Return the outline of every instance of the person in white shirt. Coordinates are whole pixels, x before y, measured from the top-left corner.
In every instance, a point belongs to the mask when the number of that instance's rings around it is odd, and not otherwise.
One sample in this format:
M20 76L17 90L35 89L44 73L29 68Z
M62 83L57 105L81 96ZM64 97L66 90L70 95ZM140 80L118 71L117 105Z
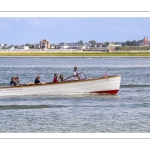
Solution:
M75 65L73 75L77 77L74 77L74 80L78 80L78 78L77 67Z
M59 79L58 77L58 82L62 82L63 80L63 74L60 74Z

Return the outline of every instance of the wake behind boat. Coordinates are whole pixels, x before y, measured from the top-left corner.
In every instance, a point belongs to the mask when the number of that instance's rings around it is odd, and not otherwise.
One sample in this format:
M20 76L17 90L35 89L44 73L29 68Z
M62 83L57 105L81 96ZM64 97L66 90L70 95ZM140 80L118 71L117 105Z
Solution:
M15 95L13 96L26 95L45 94L53 94L57 93L61 94L68 93L88 93L107 94L113 94L111 95L117 94L118 90L119 91L121 79L121 76L108 76L97 78L92 78L86 79L85 75L81 72L76 76L71 76L67 78L61 82L55 83L51 82L44 84L23 84L19 86L15 86L11 87L10 86L4 87L0 87L0 96L8 96Z

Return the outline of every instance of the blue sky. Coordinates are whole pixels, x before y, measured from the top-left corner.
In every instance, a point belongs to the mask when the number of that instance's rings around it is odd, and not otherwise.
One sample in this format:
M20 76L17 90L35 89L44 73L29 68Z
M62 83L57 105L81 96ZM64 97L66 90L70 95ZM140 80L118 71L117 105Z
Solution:
M13 17L9 18L3 17L5 18L0 18L0 43L5 43L9 45L14 44L23 44L30 43L32 44L41 42L39 40L47 39L51 44L53 43L57 44L61 42L78 42L79 40L83 40L83 42L87 42L91 40L95 40L97 42L107 42L105 41L114 42L112 41L124 42L128 40L141 40L145 36L150 36L150 18L141 18L137 17L133 18L120 18L116 17L116 18L111 17L111 18L104 17L104 18L100 17L94 18L95 17L90 18L70 17L66 17L56 18L58 17L50 18L42 18L38 17L34 18L21 18Z

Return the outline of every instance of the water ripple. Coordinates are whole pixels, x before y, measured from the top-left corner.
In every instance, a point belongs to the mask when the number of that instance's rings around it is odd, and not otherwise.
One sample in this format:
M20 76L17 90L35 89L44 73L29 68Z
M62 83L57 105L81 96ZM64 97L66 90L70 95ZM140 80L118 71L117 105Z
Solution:
M138 87L150 87L150 84L127 84L125 85L120 85L121 88L125 88Z
M56 108L67 107L69 106L59 105L54 106L46 105L1 105L0 108L2 110L10 110L14 109L12 110L25 109L36 109L49 108Z

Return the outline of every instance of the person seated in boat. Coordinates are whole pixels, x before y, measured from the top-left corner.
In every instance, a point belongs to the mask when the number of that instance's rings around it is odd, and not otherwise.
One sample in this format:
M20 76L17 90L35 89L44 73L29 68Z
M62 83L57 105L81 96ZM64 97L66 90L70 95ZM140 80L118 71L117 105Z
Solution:
M74 68L73 75L76 75L74 76L78 75L77 71L77 67L75 66Z
M58 75L56 74L54 74L54 77L53 82L56 83L58 82Z
M74 80L78 80L79 79L77 71L77 67L75 65L73 73L74 77L75 76Z
M27 85L40 84L47 84L45 82L41 82L40 79L42 77L38 76L35 78L34 84L33 82L26 83L28 84Z
M20 85L19 81L19 77L15 77L15 81L17 84L18 87Z
M58 81L58 82L62 82L63 80L63 74L60 74Z
M105 72L103 76L103 78L106 78L107 77L106 72Z
M10 82L10 86L17 86L17 84L15 80L15 77L12 77Z
M34 82L36 84L40 84L40 76L37 76Z

